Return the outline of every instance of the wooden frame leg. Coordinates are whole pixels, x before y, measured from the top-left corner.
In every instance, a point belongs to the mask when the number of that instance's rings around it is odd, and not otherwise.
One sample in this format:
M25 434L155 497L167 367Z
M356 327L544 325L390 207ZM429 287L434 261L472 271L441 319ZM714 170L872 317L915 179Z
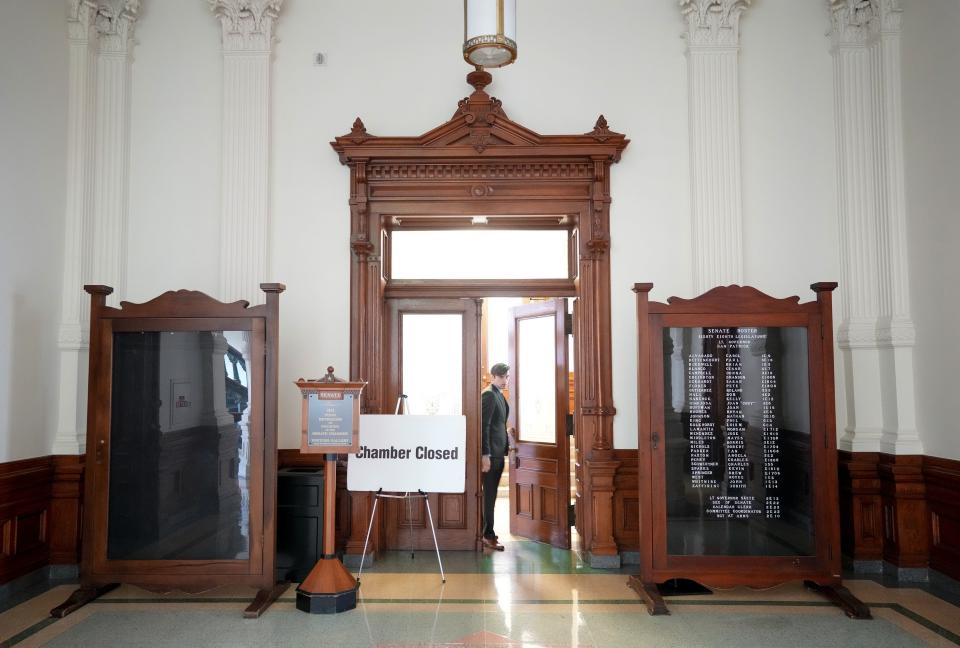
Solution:
M632 576L627 580L627 585L636 591L644 602L650 615L669 615L670 613L656 585L656 584L644 582L637 576Z
M869 607L852 594L847 588L841 585L832 586L828 585L821 585L811 581L804 581L804 584L807 588L820 594L842 609L849 618L868 620L873 618L872 617Z
M50 616L56 618L62 618L68 615L99 597L118 587L119 583L113 583L97 587L82 587L74 591L65 602L54 608L50 612Z
M243 612L243 618L259 618L273 602L277 600L290 586L290 582L277 582L271 589L259 589L254 600Z

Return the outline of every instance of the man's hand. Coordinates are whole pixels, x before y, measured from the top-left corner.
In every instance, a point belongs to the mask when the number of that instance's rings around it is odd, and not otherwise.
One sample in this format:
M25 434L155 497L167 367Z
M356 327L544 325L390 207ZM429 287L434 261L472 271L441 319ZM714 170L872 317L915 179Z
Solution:
M484 473L489 472L491 468L491 461L489 455L482 455L481 460L481 472Z

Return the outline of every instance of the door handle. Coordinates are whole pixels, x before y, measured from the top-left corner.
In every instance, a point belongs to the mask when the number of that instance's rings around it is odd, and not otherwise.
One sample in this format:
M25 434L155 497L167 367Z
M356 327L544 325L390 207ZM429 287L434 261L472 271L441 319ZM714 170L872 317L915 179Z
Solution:
M654 432L651 439L653 449L657 449L660 438L658 434L659 433Z
M105 450L105 439L100 438L98 441L97 446L95 451L95 455L96 463L102 463L104 448Z

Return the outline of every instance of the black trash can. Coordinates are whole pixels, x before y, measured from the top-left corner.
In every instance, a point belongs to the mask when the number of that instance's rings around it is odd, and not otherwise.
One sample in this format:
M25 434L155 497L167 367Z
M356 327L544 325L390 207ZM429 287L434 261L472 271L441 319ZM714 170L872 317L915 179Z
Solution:
M276 575L278 581L300 582L306 577L322 554L323 530L324 467L308 468L287 468L278 470L277 506Z

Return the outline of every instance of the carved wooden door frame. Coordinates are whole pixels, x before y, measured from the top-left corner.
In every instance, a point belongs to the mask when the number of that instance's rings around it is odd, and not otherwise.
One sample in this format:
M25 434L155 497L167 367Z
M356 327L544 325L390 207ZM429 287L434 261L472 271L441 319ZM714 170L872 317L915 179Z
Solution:
M493 78L479 69L466 77L474 92L460 101L452 119L418 137L383 137L371 135L358 117L349 133L330 143L344 164L350 167L351 259L350 283L351 379L369 381L361 404L362 412L385 412L392 404L384 402L383 315L385 297L575 296L578 300L577 317L575 420L579 439L590 440L578 453L583 481L577 523L593 564L616 561L618 550L613 534L614 474L620 462L614 459L612 438L614 407L612 395L609 231L610 169L630 141L622 134L611 131L602 115L588 134L543 136L507 118L500 101L483 91ZM406 282L388 280L385 238L402 219L425 219L436 225L455 227L458 216L496 215L522 227L526 221L546 218L576 233L575 261L570 278L534 281ZM370 494L351 494L350 530L346 553L360 556L371 505Z

